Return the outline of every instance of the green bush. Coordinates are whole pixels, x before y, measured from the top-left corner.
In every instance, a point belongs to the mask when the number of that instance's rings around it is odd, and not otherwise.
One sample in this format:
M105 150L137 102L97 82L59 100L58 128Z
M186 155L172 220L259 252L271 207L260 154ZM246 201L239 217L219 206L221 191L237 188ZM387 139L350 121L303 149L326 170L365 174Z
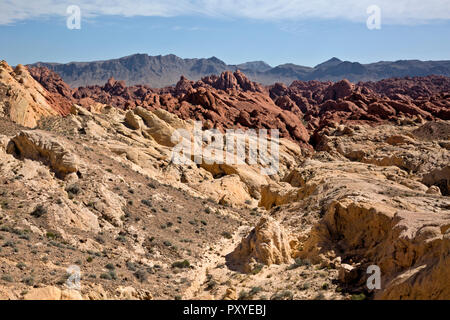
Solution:
M352 300L357 301L361 301L366 299L366 297L364 293L359 293L361 294L353 294L351 297Z

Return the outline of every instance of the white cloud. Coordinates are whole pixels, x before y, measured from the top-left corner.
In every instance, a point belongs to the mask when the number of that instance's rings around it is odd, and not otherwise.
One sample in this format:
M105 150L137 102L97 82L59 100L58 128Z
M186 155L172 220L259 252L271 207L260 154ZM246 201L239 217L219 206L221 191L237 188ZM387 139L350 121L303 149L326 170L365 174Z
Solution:
M20 21L45 17L60 16L65 16L67 7L74 4L79 5L85 18L102 15L118 15L127 17L140 16L156 16L169 17L187 15L218 17L245 18L261 20L277 20L334 19L341 19L358 22L364 22L367 18L366 8L371 5L377 5L381 8L383 23L392 24L411 24L429 22L433 20L450 20L450 0L444 0L295 0L140 0L75 0L71 1L51 0L0 0L0 24L9 24Z

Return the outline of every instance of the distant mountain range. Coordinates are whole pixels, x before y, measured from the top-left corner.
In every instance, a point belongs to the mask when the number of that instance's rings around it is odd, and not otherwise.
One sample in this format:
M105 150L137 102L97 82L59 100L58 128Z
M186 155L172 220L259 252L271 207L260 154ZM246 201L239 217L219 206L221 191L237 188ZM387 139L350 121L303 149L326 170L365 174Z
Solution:
M364 81L377 81L385 78L413 76L426 76L432 74L450 76L450 60L438 61L403 60L392 62L384 61L368 64L363 64L356 62L343 61L337 58L333 58L314 67L309 67L292 64L285 64L273 67L262 61L249 62L237 65L229 65L215 57L204 59L183 59L174 55L156 56L150 56L146 54L135 54L122 58L102 61L86 62L73 62L65 64L39 62L31 66L44 66L58 73L67 83L73 87L92 85L102 85L111 77L120 80L125 80L128 85L147 84L156 88L168 86L176 84L182 75L192 80L198 80L205 76L213 74L219 74L224 71L240 69L252 80L267 85L277 82L282 82L289 85L294 80L306 80L336 81L345 78L353 82Z

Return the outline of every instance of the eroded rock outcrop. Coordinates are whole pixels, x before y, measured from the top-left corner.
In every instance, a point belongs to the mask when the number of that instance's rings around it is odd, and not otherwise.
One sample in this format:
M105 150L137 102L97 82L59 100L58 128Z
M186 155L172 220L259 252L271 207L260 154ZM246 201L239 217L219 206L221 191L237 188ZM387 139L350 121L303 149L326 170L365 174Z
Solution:
M38 120L43 117L60 115L64 113L59 111L57 105L52 99L50 94L35 80L31 76L25 66L19 65L13 70L5 61L0 61L0 116L6 117L18 124L31 128L36 127Z
M256 227L252 230L248 236L244 238L237 248L227 257L230 264L234 265L238 268L242 268L243 272L251 272L257 263L261 263L265 265L278 264L284 264L292 261L291 254L291 248L289 242L289 237L284 229L277 221L270 217L263 217L258 223Z
M194 82L182 77L176 87L157 90L144 86L127 87L124 82L112 79L105 85L77 89L72 92L53 75L37 69L33 76L47 83L43 90L74 102L67 117L40 118L37 130L27 130L7 120L0 120L1 236L5 239L0 256L0 264L5 275L0 292L0 297L14 298L37 297L60 299L66 294L61 282L65 265L84 260L82 297L92 299L116 298L129 299L172 298L176 296L236 299L250 294L255 299L259 286L274 299L313 298L318 289L326 298L350 299L348 292L364 292L370 299L448 299L450 210L448 195L449 131L447 119L449 104L447 80L428 77L421 79L393 79L374 84L341 82L333 83L296 81L290 86L279 84L262 89L239 72L228 73ZM275 174L262 174L260 165L246 160L240 164L194 162L195 151L187 151L186 163L174 162L173 146L184 139L192 141L195 120L202 120L202 129L280 129L279 166ZM368 265L378 265L382 273L382 290L370 291L365 285ZM166 280L167 272L173 272L174 287L148 286ZM33 288L33 280L45 282L50 288ZM186 136L172 137L178 128L185 130ZM209 141L200 141L198 146L206 147ZM99 280L108 285L99 289ZM222 145L213 151L226 151ZM28 270L45 270L45 274ZM19 263L25 258L27 267Z
M59 178L64 178L68 175L77 173L79 164L77 159L59 140L48 133L43 131L22 131L19 135L15 136L8 144L7 152L16 156L19 158L25 158L42 162L50 166Z
M34 288L29 291L23 298L25 300L84 300L79 292L80 291L72 290L62 290L56 287L52 286L49 286L41 288Z

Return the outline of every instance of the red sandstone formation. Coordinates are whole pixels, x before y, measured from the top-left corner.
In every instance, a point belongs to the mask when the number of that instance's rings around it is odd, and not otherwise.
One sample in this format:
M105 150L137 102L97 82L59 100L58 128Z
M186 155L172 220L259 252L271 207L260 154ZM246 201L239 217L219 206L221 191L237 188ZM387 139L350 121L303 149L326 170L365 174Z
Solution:
M265 88L258 84L249 80L242 72L224 72L220 76L212 75L195 82L182 76L176 86L162 89L153 89L145 85L140 85L127 87L124 81L117 81L112 78L103 86L88 86L72 90L63 82L59 76L45 68L30 68L31 75L55 96L55 102L59 102L64 114L73 101L87 107L95 102L112 105L122 109L132 109L139 105L149 109L162 108L176 114L184 119L194 119L202 121L207 128L213 127L223 130L229 128L255 128L280 129L280 136L306 144L314 132L326 126L350 122L375 124L387 121L396 121L402 117L432 120L437 118L450 120L450 77L434 76L384 80L377 82L370 82L353 84L344 79L338 82L302 81L295 81L289 86L279 83Z
M73 103L76 102L72 95L72 89L63 81L59 75L45 67L36 67L28 69L32 77L40 83L49 93L47 99L52 107L59 113L62 115L67 115L70 111L70 109Z

